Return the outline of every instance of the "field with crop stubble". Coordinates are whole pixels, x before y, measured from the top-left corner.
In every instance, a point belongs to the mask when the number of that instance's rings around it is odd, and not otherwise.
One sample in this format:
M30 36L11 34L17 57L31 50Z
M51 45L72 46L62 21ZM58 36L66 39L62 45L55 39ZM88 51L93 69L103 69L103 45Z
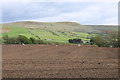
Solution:
M2 74L3 78L117 78L118 76L118 48L109 48L95 47L81 46L83 47L78 46L64 45L57 45L59 46L53 45L3 45L2 47L3 53L2 51L3 63L3 69Z

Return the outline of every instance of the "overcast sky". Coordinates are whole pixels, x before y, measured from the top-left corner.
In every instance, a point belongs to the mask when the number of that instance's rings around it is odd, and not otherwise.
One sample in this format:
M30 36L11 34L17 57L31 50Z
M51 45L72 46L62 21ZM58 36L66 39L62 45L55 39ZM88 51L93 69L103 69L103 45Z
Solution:
M85 25L108 24L118 24L118 3L116 2L6 2L2 3L2 22L8 22L25 21L31 21L48 22L57 22L68 21L77 22L81 24Z

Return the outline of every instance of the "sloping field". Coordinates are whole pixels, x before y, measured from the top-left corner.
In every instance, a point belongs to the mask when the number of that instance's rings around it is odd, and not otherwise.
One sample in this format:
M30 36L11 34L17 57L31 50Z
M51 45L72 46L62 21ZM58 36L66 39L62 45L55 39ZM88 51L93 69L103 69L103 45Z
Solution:
M2 27L2 31L4 31L4 33L0 33L4 36L4 35L8 35L10 37L15 37L19 35L23 35L29 38L30 37L32 37L38 39L38 37L43 40L48 40L52 42L59 42L68 43L68 40L72 38L81 38L83 41L88 42L89 42L90 39L88 39L96 34L90 34L83 31L86 30L89 28L90 27L83 26L77 23L73 22L53 22L49 23L45 22L29 22L25 21L27 22L19 22L11 23L3 24ZM81 32L79 31L80 32L75 31L77 30L81 30ZM75 30L73 29L77 29Z
M8 31L3 33L2 35L5 36L3 35L8 35L10 37L15 37L19 35L23 35L27 37L35 37L29 33L27 29L23 27L10 26L6 25L8 26L3 26L2 30L8 30Z
M90 32L88 31L92 29L87 26L83 26L78 23L74 22L40 22L26 21L21 21L19 22L15 22L11 23L3 24L4 27L5 25L9 26L7 25L12 26L24 27L29 28L37 28L46 30L55 31L69 31L74 32L72 31L77 32L75 31L81 32L79 31L83 32L87 32L85 31Z
M105 34L109 34L107 33L113 30L117 31L118 27L114 25L106 25L108 26L103 25L99 26L101 25L82 25L78 23L74 22L41 22L25 21L18 21L20 22L16 22L10 23L2 24L2 31L4 31L0 33L0 38L5 35L8 35L10 37L15 37L19 35L23 35L29 38L30 37L32 37L38 39L42 39L44 41L57 42L68 43L68 41L69 39L78 38L82 39L82 41L87 42L89 42L91 37L93 37L98 34L103 36Z
M93 47L89 47L81 46L83 47L75 46L67 46L69 45L64 46L46 45L3 45L3 78L45 78L117 78L118 76L118 49L116 48L105 48Z

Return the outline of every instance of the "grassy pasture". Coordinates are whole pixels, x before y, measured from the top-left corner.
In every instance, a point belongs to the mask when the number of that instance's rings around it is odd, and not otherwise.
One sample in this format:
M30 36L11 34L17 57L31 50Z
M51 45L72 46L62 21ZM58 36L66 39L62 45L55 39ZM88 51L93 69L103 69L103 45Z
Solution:
M80 38L85 41L89 41L90 40L86 38L91 36L91 34L84 33L78 32L63 31L55 31L40 29L38 29L34 28L36 29L31 29L23 27L11 26L3 26L3 29L9 29L9 31L1 34L1 35L5 36L3 35L8 35L10 37L15 37L19 35L23 35L29 38L30 37L36 38L37 39L36 35L37 36L39 36L42 40L46 40L49 39L51 43L52 42L59 42L68 43L68 40L74 38Z
M67 43L69 39L77 38L81 38L83 40L88 41L90 40L86 38L91 36L91 34L84 33L72 32L68 32L54 31L45 30L37 29L33 29L29 31L31 31L31 33L32 33L39 36L42 40L49 39L52 41L57 42L63 42Z
M3 29L11 28L10 29L10 31L3 33L2 32L2 36L7 35L10 37L15 37L19 35L23 35L27 37L32 37L36 38L34 36L30 34L26 28L22 27L10 26L4 26Z
M24 21L20 21L22 22L18 22L3 24L3 29L7 31L3 33L0 33L0 37L5 36L3 35L8 35L10 37L14 37L19 35L23 35L29 38L30 37L34 37L32 38L38 39L38 37L44 41L53 42L57 42L68 43L68 40L71 39L75 38L79 38L86 42L89 42L90 38L96 35L97 34L93 32L100 32L100 34L102 34L103 28L94 27L82 25L75 22L40 22ZM105 31L110 30L112 29L110 28L109 30L108 27L105 27Z

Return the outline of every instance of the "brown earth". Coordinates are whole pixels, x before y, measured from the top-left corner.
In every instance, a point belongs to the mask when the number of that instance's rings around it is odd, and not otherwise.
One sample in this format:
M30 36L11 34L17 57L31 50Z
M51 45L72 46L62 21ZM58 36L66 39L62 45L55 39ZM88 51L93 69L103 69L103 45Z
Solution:
M117 78L118 76L118 49L116 48L107 48L91 47L87 47L71 46L63 45L65 46L46 45L3 45L2 51L3 50L2 54L3 60L3 74L3 78L45 78Z

